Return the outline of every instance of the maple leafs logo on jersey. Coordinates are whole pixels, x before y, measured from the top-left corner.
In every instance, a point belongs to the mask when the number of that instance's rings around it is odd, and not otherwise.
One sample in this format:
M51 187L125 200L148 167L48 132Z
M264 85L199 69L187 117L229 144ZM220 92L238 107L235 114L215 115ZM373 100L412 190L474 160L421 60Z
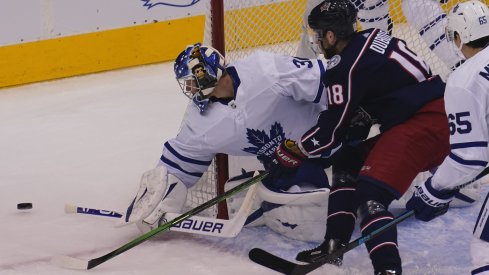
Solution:
M255 146L252 147L243 148L243 151L254 154L259 156L264 155L269 157L273 155L277 146L285 139L285 134L282 127L280 123L276 122L271 126L269 135L263 130L259 130L251 129L247 128L247 136L248 142Z
M190 0L190 1L186 3L182 3L182 1L163 1L145 0L139 0L145 3L142 5L148 9L150 9L154 7L154 6L161 5L175 7L189 7L196 4L197 3L201 1L199 0Z

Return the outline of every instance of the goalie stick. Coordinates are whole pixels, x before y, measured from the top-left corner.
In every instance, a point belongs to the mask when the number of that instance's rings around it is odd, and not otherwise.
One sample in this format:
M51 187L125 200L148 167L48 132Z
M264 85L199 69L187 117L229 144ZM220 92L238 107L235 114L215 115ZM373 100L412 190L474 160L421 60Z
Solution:
M248 191L239 210L232 219L226 220L208 217L198 216L192 216L173 226L168 230L196 234L228 238L237 236L241 231L252 209L254 199L256 192L256 185L253 185ZM100 216L115 218L120 218L125 215L116 211L90 208L83 207L66 204L65 207L65 213L72 214L80 214ZM165 220L172 220L181 215L180 213L165 213Z
M249 258L254 262L281 273L291 275L299 275L306 274L341 256L351 250L359 246L377 236L413 215L415 211L411 210L405 212L383 226L364 236L360 237L335 251L320 258L315 262L308 264L303 264L291 262L285 259L259 248L253 248L249 253ZM470 181L459 186L466 186L489 174L489 167L486 167L480 174Z
M108 253L99 257L87 260L66 256L57 256L53 257L51 262L55 264L66 268L84 270L89 270L113 258L138 245L146 241L161 232L170 230L168 229L190 217L195 215L212 206L240 192L265 178L268 174L267 172L263 172L229 190L221 195L214 198L192 209L170 221L142 235L131 241Z

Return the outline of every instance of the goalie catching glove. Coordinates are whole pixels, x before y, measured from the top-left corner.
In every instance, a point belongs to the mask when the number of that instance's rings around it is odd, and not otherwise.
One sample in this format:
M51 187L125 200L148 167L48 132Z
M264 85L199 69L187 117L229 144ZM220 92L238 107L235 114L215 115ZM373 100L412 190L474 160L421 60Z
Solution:
M176 177L171 174L168 174L167 169L163 166L157 166L157 167L144 173L142 176L139 189L134 199L127 209L124 219L125 224L135 223L142 232L146 232L159 226L164 218L165 213L170 212L180 213L186 200L187 192L186 186Z
M423 221L430 221L436 217L444 214L448 211L449 205L453 198L459 190L437 190L432 187L431 181L432 177L429 177L424 183L417 187L412 196L406 204L406 208L409 210L414 210L416 218Z

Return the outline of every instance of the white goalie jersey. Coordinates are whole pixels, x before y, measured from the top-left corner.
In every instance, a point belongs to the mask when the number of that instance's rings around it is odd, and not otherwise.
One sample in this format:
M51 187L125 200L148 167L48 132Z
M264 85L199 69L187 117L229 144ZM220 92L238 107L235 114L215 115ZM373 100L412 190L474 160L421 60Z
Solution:
M277 145L285 138L296 140L307 130L315 124L320 112L326 109L327 102L325 89L321 82L321 78L325 71L325 65L322 60L315 59L311 60L262 52L256 52L248 57L228 66L226 71L232 77L233 81L235 96L233 100L225 103L219 100L211 103L202 114L194 104L189 105L180 131L177 136L164 144L164 148L160 163L167 167L169 173L174 175L189 187L193 186L207 169L216 153L223 153L236 156L243 156L262 155L271 156L274 152Z
M444 189L453 189L458 185L469 181L475 177L482 171L489 161L489 152L488 148L489 134L488 123L489 125L489 47L486 48L468 60L451 75L447 83L445 95L445 105L449 123L451 151L449 155L438 169L432 180L433 187L439 190Z

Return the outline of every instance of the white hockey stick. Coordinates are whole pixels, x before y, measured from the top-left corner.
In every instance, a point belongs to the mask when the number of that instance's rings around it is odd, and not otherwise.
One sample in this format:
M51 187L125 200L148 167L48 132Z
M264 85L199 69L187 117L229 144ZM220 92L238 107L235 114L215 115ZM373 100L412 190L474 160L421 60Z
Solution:
M125 215L116 211L91 208L77 206L69 204L65 204L64 211L68 214L82 214L99 216L116 218L120 218Z
M170 228L170 231L174 231L213 236L229 238L237 236L243 227L252 209L254 199L256 192L256 185L253 185L248 191L239 210L232 219L226 220L200 216L192 216L175 225ZM66 204L65 207L65 213L74 214L83 214L116 218L120 218L125 215L116 211L82 207ZM180 213L167 213L162 223L165 223L174 219L181 215Z

